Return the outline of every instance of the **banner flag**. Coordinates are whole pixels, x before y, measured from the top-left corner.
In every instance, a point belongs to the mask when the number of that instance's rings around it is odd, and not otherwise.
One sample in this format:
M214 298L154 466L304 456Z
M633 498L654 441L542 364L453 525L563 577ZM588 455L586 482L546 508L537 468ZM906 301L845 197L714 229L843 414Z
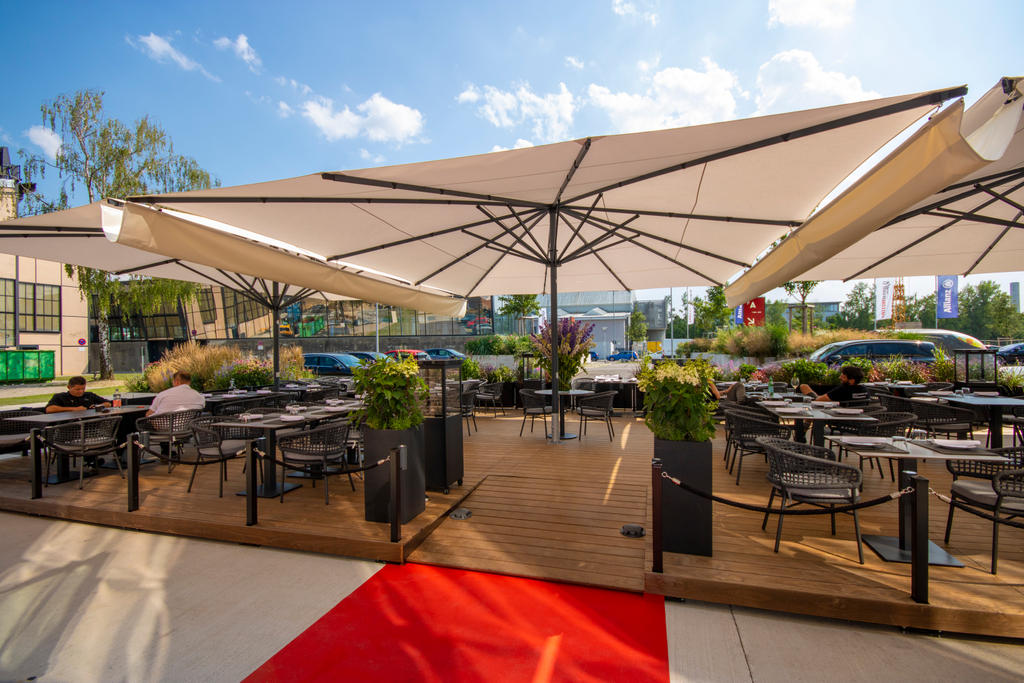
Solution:
M749 326L754 326L763 327L765 323L765 301L764 297L758 297L744 304L743 309L743 313L744 325Z
M735 308L733 312L732 320L734 324L740 325L744 325L743 308L743 304Z
M875 280L876 289L875 292L876 297L875 306L875 320L884 320L891 319L893 314L893 294L895 282L894 278L883 278Z
M954 275L941 275L937 277L937 307L936 316L938 319L958 317L958 276Z
M691 325L695 324L695 306L689 303L686 305L687 309L687 324Z

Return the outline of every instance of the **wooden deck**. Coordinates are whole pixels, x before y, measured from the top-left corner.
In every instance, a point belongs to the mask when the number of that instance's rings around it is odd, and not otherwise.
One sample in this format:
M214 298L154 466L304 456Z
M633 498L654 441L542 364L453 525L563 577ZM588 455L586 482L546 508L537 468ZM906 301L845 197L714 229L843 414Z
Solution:
M830 536L827 517L794 517L786 520L781 551L773 554L774 530L761 531L759 514L715 504L713 557L665 554L665 573L651 573L650 538L625 538L618 531L624 523L640 523L650 530L650 461L654 443L643 422L626 416L616 419L616 438L610 442L601 424L592 424L585 439L548 444L539 426L519 437L520 417L478 416L479 430L465 440L466 484L447 495L430 491L426 511L404 527L402 543L388 543L388 525L363 522L361 486L354 493L344 478L331 480L331 506L324 506L321 489L307 486L288 494L284 503L260 499L258 526L245 527L244 498L229 495L244 488L240 462L232 462L224 498L218 498L215 468L201 469L193 493L185 493L189 470L152 465L142 469L140 511L127 513L125 486L116 473L88 480L82 492L73 483L47 487L41 500L29 500L28 462L20 457L0 462L0 509L151 531L400 562L411 561L813 615L934 630L1024 638L1024 530L1002 527L999 575L988 574L991 523L958 511L949 550L968 566L962 569L931 567L931 605L919 605L910 600L910 566L883 562L865 547L865 566L857 564L850 517L840 517L837 537ZM716 459L714 487L720 495L760 505L768 500L764 461L749 456L739 487ZM863 533L895 534L897 505L893 502L861 512ZM940 544L948 507L933 496L930 501L930 536ZM939 463L921 467L936 491L949 492L949 476ZM893 482L867 473L865 497L893 490ZM447 512L460 505L473 511L469 520L448 519Z

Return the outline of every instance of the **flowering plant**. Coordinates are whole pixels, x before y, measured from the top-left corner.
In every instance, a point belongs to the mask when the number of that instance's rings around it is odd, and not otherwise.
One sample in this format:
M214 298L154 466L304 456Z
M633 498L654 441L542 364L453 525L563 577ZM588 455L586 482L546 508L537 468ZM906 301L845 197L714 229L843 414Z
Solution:
M236 387L255 387L267 385L273 383L273 371L269 362L249 357L231 360L220 367L213 377L213 389L227 389L233 380Z
M652 367L645 358L637 375L638 389L644 393L645 423L657 438L665 440L703 442L710 441L716 432L713 415L717 405L709 399L709 386L713 376L713 368L705 360L692 360L683 365L664 361Z
M581 369L584 361L594 344L592 340L594 325L581 323L569 318L563 318L559 323L557 352L558 358L559 390L564 391L571 389L571 381ZM539 333L531 336L531 341L538 354L537 363L550 377L553 354L552 328L546 325Z

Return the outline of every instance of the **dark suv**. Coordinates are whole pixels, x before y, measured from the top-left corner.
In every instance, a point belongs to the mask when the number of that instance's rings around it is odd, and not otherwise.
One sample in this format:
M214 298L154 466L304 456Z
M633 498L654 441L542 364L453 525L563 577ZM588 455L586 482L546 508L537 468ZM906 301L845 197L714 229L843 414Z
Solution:
M348 354L338 353L308 353L303 355L305 369L309 370L316 375L352 375L352 369L360 364L360 359Z
M846 359L856 357L874 360L884 360L894 356L899 356L911 361L929 363L934 361L935 344L927 341L911 340L872 339L868 340L855 340L832 343L818 349L809 356L809 360L833 365L842 364Z

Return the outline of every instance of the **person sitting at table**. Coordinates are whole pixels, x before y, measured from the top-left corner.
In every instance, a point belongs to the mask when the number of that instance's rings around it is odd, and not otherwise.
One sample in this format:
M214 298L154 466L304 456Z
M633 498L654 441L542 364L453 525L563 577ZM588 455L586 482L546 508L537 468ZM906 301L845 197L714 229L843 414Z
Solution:
M178 371L172 376L172 387L158 393L145 416L189 409L203 409L205 405L205 398L190 386L191 378L190 372Z
M111 403L104 398L94 393L86 391L86 379L81 376L73 376L68 380L67 391L53 395L45 408L45 413L53 413L75 411L83 411L97 406L110 407Z
M833 401L842 403L853 400L861 400L867 398L867 393L860 385L864 377L863 372L859 367L849 365L841 368L840 373L840 383L838 387L829 390L826 394L818 395L806 384L801 384L799 389L803 395L811 396L814 401Z

